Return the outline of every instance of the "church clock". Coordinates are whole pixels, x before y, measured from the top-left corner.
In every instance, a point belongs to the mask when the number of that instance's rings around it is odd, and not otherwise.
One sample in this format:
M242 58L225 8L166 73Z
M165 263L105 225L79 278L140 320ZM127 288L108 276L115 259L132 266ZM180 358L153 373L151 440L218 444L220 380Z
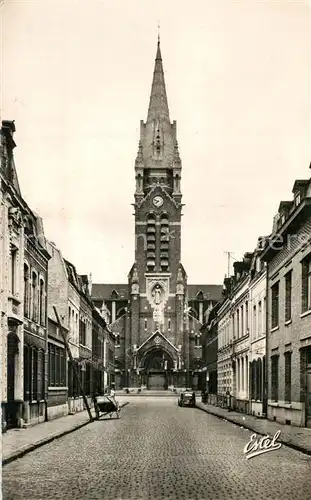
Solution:
M160 196L156 196L153 198L153 202L154 206L158 208L162 206L163 204L163 198Z

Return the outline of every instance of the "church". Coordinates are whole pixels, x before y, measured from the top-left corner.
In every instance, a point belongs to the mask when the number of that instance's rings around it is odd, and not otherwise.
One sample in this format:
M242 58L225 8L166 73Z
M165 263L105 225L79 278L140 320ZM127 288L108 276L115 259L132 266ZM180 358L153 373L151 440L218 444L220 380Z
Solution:
M222 285L192 285L187 283L187 274L181 262L181 220L183 207L181 185L182 164L178 149L176 121L171 122L166 91L160 43L158 39L156 56L148 112L146 122L141 121L139 146L135 163L135 173L136 187L134 195L135 229L135 260L129 272L127 284L92 284L92 298L95 304L109 319L110 327L116 336L115 367L115 389L144 390L170 390L190 388L196 390L203 388L204 376L200 337L200 330L212 308L222 297Z

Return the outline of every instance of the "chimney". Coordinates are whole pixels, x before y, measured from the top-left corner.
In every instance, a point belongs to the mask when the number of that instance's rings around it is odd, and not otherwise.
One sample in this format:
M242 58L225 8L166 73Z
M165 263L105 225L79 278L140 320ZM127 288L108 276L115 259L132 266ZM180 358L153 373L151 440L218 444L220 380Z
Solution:
M278 212L274 217L273 220L272 234L275 234L277 232L278 228L279 227L277 227L280 216Z

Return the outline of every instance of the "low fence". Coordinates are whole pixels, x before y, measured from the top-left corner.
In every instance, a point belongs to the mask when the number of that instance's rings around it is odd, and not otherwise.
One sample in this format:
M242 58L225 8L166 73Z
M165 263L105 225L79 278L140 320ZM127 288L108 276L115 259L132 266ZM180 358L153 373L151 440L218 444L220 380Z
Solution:
M223 408L229 409L233 411L240 412L246 414L250 414L250 410L249 401L240 400L231 395L213 394L208 394L207 399L207 403L218 407Z

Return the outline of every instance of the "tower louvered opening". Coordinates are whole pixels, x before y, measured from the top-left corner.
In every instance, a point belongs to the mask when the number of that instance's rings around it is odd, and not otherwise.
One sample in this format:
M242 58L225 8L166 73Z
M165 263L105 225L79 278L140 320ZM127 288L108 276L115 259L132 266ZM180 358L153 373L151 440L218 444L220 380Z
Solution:
M160 243L160 266L162 271L167 271L169 267L169 220L167 214L163 214L161 217L160 226L160 232L161 236Z
M147 227L146 231L147 235L147 270L150 271L154 271L156 264L156 252L155 254L156 246L156 220L154 214L149 214L147 218Z

